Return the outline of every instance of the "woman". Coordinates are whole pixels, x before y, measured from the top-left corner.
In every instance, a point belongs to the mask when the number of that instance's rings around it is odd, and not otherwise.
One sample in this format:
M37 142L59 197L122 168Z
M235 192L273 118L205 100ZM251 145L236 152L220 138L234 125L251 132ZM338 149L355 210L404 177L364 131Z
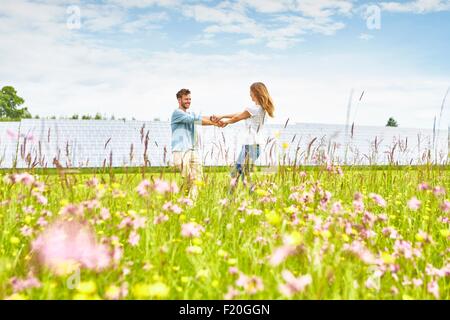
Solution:
M237 183L240 176L244 182L245 175L250 172L250 164L252 164L256 161L260 154L260 149L263 142L260 132L262 131L265 122L266 114L274 118L274 103L265 85L260 82L258 82L251 85L250 90L250 96L255 105L247 107L243 112L220 116L212 116L211 121L216 122L220 122L222 126L235 123L240 121L245 120L245 135L244 142L236 164L236 171L234 177Z

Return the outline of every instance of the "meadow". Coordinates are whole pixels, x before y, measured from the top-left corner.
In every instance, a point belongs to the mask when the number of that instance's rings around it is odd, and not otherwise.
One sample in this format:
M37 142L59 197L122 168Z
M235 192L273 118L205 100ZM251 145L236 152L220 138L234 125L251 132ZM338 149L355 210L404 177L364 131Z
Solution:
M227 172L205 172L203 180L197 182L200 191L196 200L185 196L180 175L171 172L87 173L70 173L60 170L54 174L39 172L1 172L0 181L0 299L450 299L450 166L396 166L356 168L329 164L312 167L281 167L275 172L253 172L252 187L240 184L234 193L229 192L232 181Z

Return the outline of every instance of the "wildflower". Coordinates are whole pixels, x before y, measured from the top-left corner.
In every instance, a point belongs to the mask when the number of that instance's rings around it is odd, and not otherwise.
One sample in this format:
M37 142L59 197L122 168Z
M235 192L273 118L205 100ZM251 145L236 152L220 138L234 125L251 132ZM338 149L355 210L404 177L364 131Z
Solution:
M427 291L431 294L437 299L441 298L440 297L439 286L437 281L435 280L433 280L427 284Z
M193 245L195 246L191 246L187 247L186 252L189 254L202 254L203 250L202 251L201 247L197 246Z
M106 208L102 207L100 211L100 215L103 220L107 220L111 218L111 216L110 211Z
M12 285L14 293L15 293L28 289L41 287L41 284L39 280L30 272L27 278L25 279L19 279L15 277L13 277L10 281L11 285Z
M99 184L99 180L95 177L91 178L90 180L86 181L86 185L89 187L95 187Z
M312 283L312 278L309 274L296 278L291 272L287 270L283 270L282 272L282 276L286 283L279 286L279 291L284 295L290 297L295 294L301 292L303 292L306 287Z
M336 201L338 202L334 202L332 206L331 211L334 215L335 214L342 212L343 208L343 207L340 201Z
M410 209L414 211L418 210L419 209L421 205L421 201L419 200L415 197L414 197L410 199L407 204Z
M191 222L190 223L184 224L182 225L182 229L181 233L183 237L187 237L189 238L196 237L200 237L201 232L205 231L204 230L204 227L195 223Z
M444 201L440 206L441 210L446 213L450 212L450 201L448 200L444 200Z
M437 197L443 195L445 195L446 191L444 187L438 186L437 186L433 188L433 194Z
M104 245L99 245L96 243L93 230L84 223L73 221L58 220L51 225L32 242L32 250L36 253L39 263L47 267L57 275L66 274L71 272L79 266L89 269L100 270L109 266L111 258L108 248Z
M194 204L192 199L188 198L185 198L183 197L179 199L178 202L184 204L188 205L188 206L192 207L193 205Z
M59 213L61 215L69 215L80 216L80 217L84 215L84 209L83 205L80 205L68 204L62 208Z
M228 270L229 274L234 275L238 274L239 272L238 268L234 266L230 266Z
M169 217L167 215L161 214L160 215L154 218L153 223L156 224L160 224L169 220Z
M128 241L128 243L132 246L137 246L139 242L140 238L139 234L138 234L134 231L132 231L129 236Z
M153 185L153 189L158 193L163 194L167 192L170 192L172 189L168 182L160 179L156 179Z
M423 191L430 190L431 188L429 184L425 182L423 182L418 185L418 190Z
M136 284L133 288L133 293L138 299L155 298L162 298L167 297L170 291L169 287L168 286L161 282L157 282L153 284Z
M370 193L369 196L372 200L376 202L379 206L384 207L386 207L386 202L383 198L383 197L379 195L374 193Z
M418 287L422 286L423 282L423 280L418 278L414 278L413 280L412 278L412 282L415 287Z
M224 299L227 300L231 300L233 299L240 294L240 291L236 290L234 287L230 286L228 286L228 290L226 294L224 295Z
M21 229L21 234L25 236L26 237L30 237L32 235L33 231L33 229L31 227L27 226L23 226Z
M149 181L145 179L146 180L141 181L137 188L137 191L139 195L143 197L148 195L149 188L151 184L150 183Z
M274 250L272 254L269 259L269 263L273 266L277 266L282 263L286 260L286 258L295 253L295 246L289 245L284 245Z
M236 284L238 287L242 287L245 291L247 293L252 295L264 289L264 285L263 284L262 279L256 276L249 277L244 274L241 273L241 274L237 280L236 279Z

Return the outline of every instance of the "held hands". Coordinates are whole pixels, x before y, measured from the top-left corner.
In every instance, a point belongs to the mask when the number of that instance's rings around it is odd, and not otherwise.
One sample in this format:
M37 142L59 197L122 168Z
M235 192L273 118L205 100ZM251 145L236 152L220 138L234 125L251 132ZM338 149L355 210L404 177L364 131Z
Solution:
M212 115L210 118L211 122L213 122L215 126L217 126L223 128L227 126L228 124L228 122L222 120L222 117L216 116L217 115Z

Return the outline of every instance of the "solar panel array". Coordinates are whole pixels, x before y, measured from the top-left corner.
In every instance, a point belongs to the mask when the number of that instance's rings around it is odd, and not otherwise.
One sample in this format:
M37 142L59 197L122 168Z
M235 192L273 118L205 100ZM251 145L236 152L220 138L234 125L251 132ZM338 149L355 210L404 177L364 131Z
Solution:
M0 168L57 167L95 167L110 166L114 167L135 166L166 166L171 164L171 136L170 123L156 121L86 120L64 120L26 119L19 122L0 122ZM256 164L261 165L296 164L316 164L327 160L342 164L385 164L389 163L408 164L420 164L428 161L443 164L448 163L449 149L449 134L447 130L408 129L402 128L359 126L348 128L342 125L296 123L287 125L267 124L261 132L265 142L261 147L262 153ZM223 128L197 126L201 154L204 165L208 166L233 164L239 154L242 143L243 124L236 124Z

